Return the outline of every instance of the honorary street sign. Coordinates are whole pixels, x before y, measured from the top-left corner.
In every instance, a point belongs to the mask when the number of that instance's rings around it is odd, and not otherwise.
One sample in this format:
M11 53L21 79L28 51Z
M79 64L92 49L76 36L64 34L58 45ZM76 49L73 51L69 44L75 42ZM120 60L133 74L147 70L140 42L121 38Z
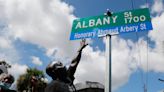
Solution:
M82 39L87 38L94 38L99 36L103 36L107 34L114 35L112 34L117 34L133 32L146 31L152 30L152 27L150 15L148 8L143 8L145 9L139 9L127 11L122 12L118 13L113 13L112 16L103 15L91 17L85 18L77 19L73 21L72 32L71 30L70 40Z

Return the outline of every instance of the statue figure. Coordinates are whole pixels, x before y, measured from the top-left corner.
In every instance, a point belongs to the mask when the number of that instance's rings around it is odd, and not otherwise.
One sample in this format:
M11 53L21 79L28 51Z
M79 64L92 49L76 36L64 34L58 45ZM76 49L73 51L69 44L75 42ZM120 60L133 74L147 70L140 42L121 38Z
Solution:
M69 85L73 85L73 82L75 78L74 79L74 75L76 71L76 69L80 61L81 57L82 51L88 44L87 45L85 40L82 40L81 42L81 46L76 57L72 60L71 64L67 70L66 68L60 61L54 62L52 62L47 66L46 71L46 73L54 80L46 87L45 92L70 92L69 89ZM73 87L75 88L74 85Z

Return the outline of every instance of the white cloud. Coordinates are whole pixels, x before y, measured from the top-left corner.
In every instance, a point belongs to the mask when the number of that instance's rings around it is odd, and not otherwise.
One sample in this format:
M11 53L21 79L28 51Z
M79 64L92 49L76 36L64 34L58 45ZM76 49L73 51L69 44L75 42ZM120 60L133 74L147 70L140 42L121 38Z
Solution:
M76 17L72 14L74 9L72 6L71 6L60 0L34 0L36 1L30 0L0 0L0 19L3 19L8 26L7 30L7 33L2 35L7 35L7 38L1 36L0 42L4 44L0 44L0 57L3 61L4 59L8 62L13 66L11 70L9 71L17 77L21 74L25 72L27 65L23 65L19 63L21 56L17 50L19 48L15 48L13 44L13 41L18 39L22 41L34 44L38 46L39 47L46 49L46 52L47 56L54 57L62 58L67 57L65 56L71 57L75 54L72 53L75 52L77 46L76 41L72 42L69 41L69 35L71 30L72 20ZM33 57L33 63L41 65L40 59L36 57ZM53 55L54 52L57 47L57 54ZM9 38L8 40L8 36L10 36Z
M30 0L11 0L13 1L7 0L2 0L1 3L3 3L2 8L5 12L2 14L6 16L6 20L8 20L10 30L12 30L11 33L16 38L14 39L19 39L28 42L32 43L44 48L48 51L47 53L55 48L58 48L58 53L57 51L56 57L70 56L74 55L70 53L72 53L75 51L76 47L75 40L74 42L70 42L69 40L69 36L71 29L72 22L75 17L72 13L73 13L74 7L63 2L60 0L50 0L46 1L42 0L34 0L36 1Z
M135 44L130 41L126 41L122 39L115 37L113 37L112 44L112 74L113 74L112 76L113 80L112 82L113 86L113 90L117 89L118 88L128 82L130 76L136 69L137 68L136 63L134 60L134 58L131 52L130 46L135 46L133 45Z
M11 41L7 39L3 38L5 37L0 37L0 48L11 48Z
M8 73L14 76L15 80L11 87L11 89L16 90L17 80L19 77L21 75L25 73L26 73L26 71L28 67L27 65L23 65L16 63L12 64L12 67L7 70L10 72Z
M105 56L103 52L98 51L94 52L92 47L88 46L89 47L85 47L87 48L83 51L82 58L77 69L77 71L75 75L76 79L76 82L84 82L88 80L91 81L97 81L104 84L105 74L104 76L105 68Z
M32 63L36 65L41 66L43 64L39 57L34 56L30 57L32 58Z
M149 55L150 69L151 71L160 72L164 72L164 69L162 65L164 64L163 60L164 62L163 54L164 56L164 39L163 37L164 33L163 29L164 31L164 25L163 27L164 21L164 8L163 1L161 0L155 0L155 2L153 6L152 7L152 12L155 12L159 15L152 18L153 30L154 31L149 32L149 37L151 40L151 41L155 42L155 48L151 49L149 49L150 57Z
M160 13L164 11L164 9L163 0L154 0L154 3L152 7L152 13Z
M152 19L153 27L153 32L152 30L149 34L149 36L151 39L152 40L156 42L158 45L158 42L164 41L163 34L164 36L163 28L164 30L164 26L162 25L164 22L164 12L159 16L157 16Z
M7 0L0 0L0 11L1 11L0 15L0 19L3 19L8 26L7 30L7 33L2 35L7 35L7 37L2 36L1 37L0 42L4 44L0 44L0 49L1 53L0 54L0 58L4 60L4 59L11 64L15 66L17 65L19 67L18 61L20 61L21 56L17 50L18 49L14 47L13 40L18 39L22 41L30 43L35 44L39 47L46 49L47 55L51 57L51 56L54 57L52 54L53 54L55 49L53 48L58 48L57 53L55 57L62 58L68 56L70 57L73 56L73 52L75 51L77 44L76 45L74 40L74 42L70 42L69 39L69 35L71 30L72 20L76 17L72 14L74 9L73 6L71 6L60 0L34 0L36 1L30 0L11 0L13 1ZM36 58L33 57L33 63L41 65L40 59ZM13 69L12 72L18 75L17 70L17 69ZM25 65L19 68L21 68L25 69ZM18 72L23 73L23 70Z
M8 42L3 42L8 44L5 45L7 46L2 46L1 44L0 49L0 53L1 51L0 56L0 60L4 60L8 62L9 63L14 63L19 62L20 58L19 54L13 45L14 44L10 44L10 46L7 45L9 45ZM7 41L10 41L8 38ZM3 39L3 38L2 37L2 39ZM4 44L3 43L3 45L4 45Z
M28 67L27 65L23 65L16 63L12 64L12 66L13 67L9 68L9 73L13 75L15 78L16 79L20 76L18 75L24 74L26 71Z
M164 56L164 37L163 39L164 31L163 33L164 27L163 25L164 21L163 23L164 19L164 12L159 16L154 17L152 21L153 25L153 29L154 27L153 32L152 30L149 34L149 38L150 36L151 40L155 42L155 48L151 50L150 51L150 55L151 65L152 63L151 68L151 70L153 70L157 72L164 72L164 69L162 65L164 64L163 60L164 62L163 54Z

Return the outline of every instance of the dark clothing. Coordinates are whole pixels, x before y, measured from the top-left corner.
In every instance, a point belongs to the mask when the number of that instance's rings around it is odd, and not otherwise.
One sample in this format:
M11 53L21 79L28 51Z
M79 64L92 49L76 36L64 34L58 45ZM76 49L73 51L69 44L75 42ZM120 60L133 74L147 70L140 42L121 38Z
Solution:
M66 66L65 68L61 62L59 62L55 63L51 62L46 69L46 73L54 80L49 84L48 84L45 90L45 92L70 92L69 89L69 85L73 85L73 82L75 78L74 79L74 74L81 58L81 55L82 47L79 52L78 50L78 55L72 60L71 64L68 69L67 71Z
M4 86L0 85L0 92L17 92L14 90L6 89Z
M55 70L55 72L57 76L58 77L54 79L56 80L54 80L50 83L49 83L45 89L45 92L71 92L69 90L69 86L73 84L74 76L75 75L71 75L72 73L73 67L72 69L71 65L67 71L65 67L63 68L61 68L57 70Z
M68 84L65 83L60 81L54 80L52 82L48 84L49 85L45 88L45 92L70 92L69 89Z

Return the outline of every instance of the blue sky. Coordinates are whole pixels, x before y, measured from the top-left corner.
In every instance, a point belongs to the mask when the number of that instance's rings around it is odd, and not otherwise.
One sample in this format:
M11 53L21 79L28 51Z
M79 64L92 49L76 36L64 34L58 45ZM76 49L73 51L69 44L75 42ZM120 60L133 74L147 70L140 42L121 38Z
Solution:
M69 65L71 60L76 54L76 52L79 46L79 41L69 41L69 37L71 29L73 19L101 15L105 13L107 9L113 12L118 12L132 9L131 0L45 0L20 0L22 1L16 0L1 0L0 3L0 52L0 60L5 60L13 66L9 71L11 73L17 78L21 74L25 72L28 67L34 67L44 71L49 62L54 60L58 60L62 61L65 65ZM164 0L147 0L151 14L153 26L154 30L149 32L144 32L138 33L139 38L138 40L135 33L124 34L112 37L112 82L113 92L143 92L143 82L146 83L146 79L148 74L148 92L161 92L164 88L164 83L158 81L158 78L164 78L164 57L163 59L164 51L164 37L163 39L164 32L161 31L164 30L163 24L164 18ZM88 40L89 46L85 49L80 63L77 71L75 75L76 79L74 83L88 81L97 81L103 84L104 83L105 65L106 60L105 53L105 43L103 38L98 39L96 38ZM146 0L133 0L134 9L137 9L146 6ZM147 50L147 36L150 41ZM148 57L148 64L149 66L147 71L147 55ZM51 79L47 76L49 80Z

